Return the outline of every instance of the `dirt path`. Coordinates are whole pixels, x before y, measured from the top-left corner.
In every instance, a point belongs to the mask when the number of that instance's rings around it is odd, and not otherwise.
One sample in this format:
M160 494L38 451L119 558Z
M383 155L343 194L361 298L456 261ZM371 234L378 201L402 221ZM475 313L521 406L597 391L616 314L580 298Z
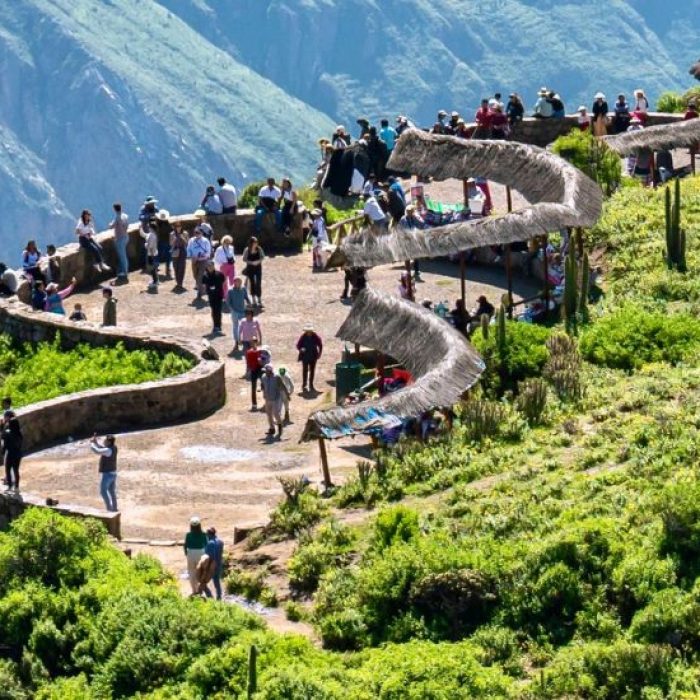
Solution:
M120 450L119 498L124 536L152 539L181 539L191 514L198 513L205 523L214 523L228 542L235 526L261 525L281 495L277 476L306 474L313 482L321 479L316 445L298 443L305 419L312 410L334 402L334 364L339 361L343 344L333 337L350 309L338 299L342 288L342 272L312 273L310 253L272 256L265 260L263 284L264 311L260 316L264 341L271 349L274 365L288 367L299 390L300 374L294 345L304 323L312 322L326 343L316 383L320 393L315 398L294 397L291 408L292 422L280 442L265 440L266 422L264 414L250 412L249 386L243 378L243 360L227 356L232 346L229 317L224 317L224 336L210 340L226 363L227 406L203 421L117 436ZM133 272L128 285L116 288L119 325L149 328L153 333L204 338L212 328L208 307L195 302L192 282L188 275L186 293L174 294L172 282L163 282L157 294L146 293L148 276ZM23 481L27 491L69 502L100 507L95 459L85 442L70 442L27 458L23 466ZM417 297L453 301L459 294L458 265L445 261L432 261L422 264L424 281L418 285ZM481 293L494 300L500 298L505 281L502 269L468 268L467 298L470 306ZM366 441L359 439L335 442L328 447L334 481L341 482L366 447ZM395 293L401 266L375 268L369 272L370 285L390 293ZM98 289L67 299L67 307L80 300L90 320L100 320L102 300ZM434 194L448 201L460 198L461 183L433 184ZM517 280L515 288L516 297L533 293L534 285L526 280ZM497 206L503 207L503 192L497 187L495 194Z

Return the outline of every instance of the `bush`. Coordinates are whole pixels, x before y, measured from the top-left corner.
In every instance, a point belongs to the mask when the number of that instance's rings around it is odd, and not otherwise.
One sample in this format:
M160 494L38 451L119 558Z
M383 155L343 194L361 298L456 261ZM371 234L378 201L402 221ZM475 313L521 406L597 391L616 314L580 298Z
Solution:
M679 93L671 91L664 91L659 97L657 103L657 111L667 113L684 113L686 108L686 103L684 96Z
M580 345L582 356L591 362L613 368L631 371L651 362L667 362L673 364L688 361L696 356L700 342L700 321L688 313L667 314L655 311L648 311L636 305L629 304L604 316L582 334Z
M266 181L259 181L257 182L252 182L245 186L238 199L238 207L241 209L248 209L255 208L258 203L258 194L261 188L266 186Z
M326 512L327 508L316 491L309 490L305 487L292 497L289 496L274 509L270 515L270 530L275 534L291 537L295 536L319 522L322 517Z
M599 184L604 191L609 195L616 189L621 180L621 162L619 156L608 147L604 142L597 138L589 131L582 131L574 128L570 133L559 137L555 140L552 151L564 158Z
M499 348L495 332L491 332L488 338L477 332L472 339L473 344L483 357L488 368L482 377L482 383L488 391L500 396L507 390L515 391L518 383L528 378L539 376L548 357L546 342L552 333L549 329L538 325L512 321L506 321L506 342L504 347Z
M378 515L375 521L373 542L378 551L382 551L397 543L406 543L416 539L420 535L419 524L419 517L416 511L404 506L395 506L382 510Z

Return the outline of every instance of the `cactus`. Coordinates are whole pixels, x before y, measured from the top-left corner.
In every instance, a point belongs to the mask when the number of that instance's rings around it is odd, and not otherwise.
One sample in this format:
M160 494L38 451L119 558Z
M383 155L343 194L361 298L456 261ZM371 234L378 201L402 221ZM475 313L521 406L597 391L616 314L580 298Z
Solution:
M460 413L460 422L464 429L465 438L469 441L480 442L486 438L497 435L505 416L503 407L499 402L470 398L461 404Z
M485 340L488 339L489 335L490 318L488 314L482 314L480 318L480 323L482 336Z
M255 645L251 645L249 653L248 666L247 696L248 700L251 700L257 691L257 649Z
M583 323L587 322L589 318L588 307L588 301L590 277L590 270L588 254L584 252L582 262L581 281L578 304L578 312Z
M676 178L672 203L671 198L671 192L668 186L665 191L665 220L666 242L666 262L669 270L676 269L680 272L685 272L687 268L686 263L686 236L680 225L681 198L680 181Z
M565 262L565 281L563 305L563 310L567 332L575 332L576 328L576 314L578 307L578 268L576 258L576 239L572 236L569 245L567 256Z
M550 355L543 371L543 377L552 384L559 398L564 401L579 401L583 395L583 387L581 381L581 359L575 341L565 334L555 334L547 341L546 345Z
M506 314L505 307L501 305L497 313L496 345L500 356L504 355L507 342L506 331Z
M519 393L516 402L516 407L524 416L530 425L535 425L541 422L546 407L547 399L547 386L544 380L537 378L535 379L530 379L520 383L519 388Z

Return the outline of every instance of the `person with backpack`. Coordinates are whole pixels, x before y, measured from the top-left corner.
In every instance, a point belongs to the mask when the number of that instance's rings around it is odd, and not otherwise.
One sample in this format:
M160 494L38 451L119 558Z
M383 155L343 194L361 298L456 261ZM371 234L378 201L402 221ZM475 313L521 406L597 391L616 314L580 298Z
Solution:
M390 176L387 181L389 186L387 190L388 209L394 223L398 223L404 215L406 210L406 196L400 181L394 176Z
M5 477L6 491L12 491L19 492L20 475L19 471L22 455L23 436L18 418L12 410L7 410L4 414L2 425L0 454L4 456Z
M29 240L26 245L25 249L22 254L22 267L24 275L29 279L34 281L39 280L46 282L45 276L40 269L40 264L43 257L42 253L38 248L34 240Z
M187 563L188 576L193 596L200 595L200 582L198 572L198 565L202 556L204 555L207 542L207 538L201 527L201 519L197 516L190 517L190 527L185 536L184 543L184 551Z

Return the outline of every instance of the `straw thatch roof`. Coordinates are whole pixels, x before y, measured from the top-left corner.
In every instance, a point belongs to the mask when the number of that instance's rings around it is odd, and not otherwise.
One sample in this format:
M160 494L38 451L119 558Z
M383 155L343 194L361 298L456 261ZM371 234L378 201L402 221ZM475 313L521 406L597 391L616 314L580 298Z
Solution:
M606 142L609 147L621 155L630 155L641 149L660 150L669 150L700 145L700 119L690 119L669 124L653 126L613 136L607 137Z
M487 245L503 244L521 241L565 227L588 227L596 222L602 210L602 193L599 186L580 171L561 158L537 147L512 142L484 140L466 140L455 137L429 134L411 129L399 138L388 165L391 169L421 174L437 180L452 178L461 179L477 175L517 189L532 205L502 216L462 222L428 230L408 231L398 228L388 234L378 235L368 228L345 239L328 264L370 267L393 262L450 255Z
M432 312L416 304L367 288L356 298L350 313L336 335L342 340L372 347L399 360L413 376L415 381L403 389L379 399L313 413L307 421L302 440L310 440L319 437L336 437L346 427L363 421L373 410L401 418L414 417L429 409L453 406L465 391L476 383L485 366L475 349L451 326Z

